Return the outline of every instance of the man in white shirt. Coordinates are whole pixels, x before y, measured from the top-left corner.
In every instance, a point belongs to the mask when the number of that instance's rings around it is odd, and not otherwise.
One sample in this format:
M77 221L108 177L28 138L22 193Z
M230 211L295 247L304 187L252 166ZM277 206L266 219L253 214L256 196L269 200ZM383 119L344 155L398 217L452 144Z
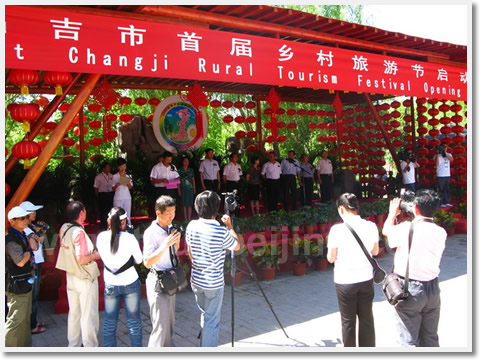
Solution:
M168 189L167 186L168 182L179 178L180 177L175 167L172 163L173 157L172 153L165 151L163 154L162 160L153 167L151 171L150 178L151 182L155 188L155 193L154 195L156 199L162 195L167 195L177 199L177 192L180 185L179 183L176 188Z
M229 158L230 158L230 162L224 167L223 174L223 181L226 186L226 192L233 192L233 190L238 190L238 197L241 193L240 180L243 173L240 165L238 162L238 154L232 153ZM235 214L238 218L240 215L240 208L235 210Z
M213 149L207 148L205 151L206 155L204 160L200 164L199 168L200 180L202 188L202 191L209 190L219 193L221 189L220 173L220 169L219 165L217 161L213 159L214 154Z
M281 165L275 160L275 151L270 151L268 154L268 161L263 166L261 171L261 175L266 179L266 183L268 207L268 211L277 211L278 195L280 192L280 177L282 173L281 170Z
M288 157L281 162L282 181L284 198L283 200L285 212L289 210L288 203L291 197L292 210L296 210L296 204L297 200L296 195L296 178L298 177L299 182L301 185L300 172L300 164L295 157L295 151L291 150L288 153Z
M100 226L101 230L106 230L108 226L107 221L107 217L109 212L113 206L114 191L113 190L114 183L113 180L113 176L110 171L111 171L111 165L107 162L103 162L101 166L101 173L96 176L94 181L94 185L95 193L98 199L100 220Z
M173 265L170 256L169 248L173 245L177 251L180 245L180 233L176 231L169 234L169 228L172 222L175 217L176 205L175 201L172 197L163 195L156 200L155 209L157 218L145 231L143 239L144 243L143 253L144 263L145 267L151 270L146 279L147 299L150 310L150 317L152 324L152 330L147 347L169 347L174 346L172 338L174 332L175 316L175 307L176 295L171 296L155 290L158 275L164 271L172 269Z
M333 174L333 168L332 163L330 159L328 159L328 152L324 149L321 153L321 159L318 160L316 167L319 184L321 185L321 202L327 202L331 200L334 179Z
M396 198L391 201L389 213L382 232L388 239L389 246L396 249L394 261L394 272L405 278L407 263L409 259L409 285L408 289L409 295L395 306L396 324L398 334L398 341L401 346L439 347L438 326L440 311L440 292L438 276L440 272L440 264L446 241L447 234L445 230L432 221L440 202L438 195L432 190L421 190L417 191L414 202L414 221L406 222L394 226L396 217L400 214L400 198ZM410 225L414 227L410 251L408 251Z
M437 147L435 156L434 157L434 161L436 165L437 183L437 191L440 197L440 207L443 208L453 206L453 205L449 203L450 199L450 193L449 189L450 179L450 171L451 161L453 161L453 157L452 154L447 152L448 148L448 144L442 144Z
M401 167L403 179L403 183L406 189L415 192L416 190L416 185L415 168L419 167L419 165L416 161L415 157L412 151L408 150L406 153L405 157L401 162Z

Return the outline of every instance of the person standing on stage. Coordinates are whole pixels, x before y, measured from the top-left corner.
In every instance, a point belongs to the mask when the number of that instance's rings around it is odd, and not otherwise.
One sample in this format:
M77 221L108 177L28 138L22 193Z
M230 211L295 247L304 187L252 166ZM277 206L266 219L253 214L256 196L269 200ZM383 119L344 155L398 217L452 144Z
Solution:
M196 185L195 181L194 170L189 167L189 158L185 156L182 160L182 167L178 171L180 178L181 182L180 187L184 217L185 221L190 221L192 218L192 212L194 196L196 192Z
M114 184L113 189L115 192L113 202L114 207L122 207L126 211L127 215L127 219L129 226L131 223L131 197L130 190L133 186L131 176L126 173L127 165L126 160L122 158L117 158L117 165L118 171L113 177L113 182Z
M167 189L167 183L180 177L176 168L172 163L173 157L172 153L165 151L163 154L162 161L158 162L151 170L150 179L155 188L155 193L154 195L156 199L162 195L167 195L173 198L177 198L178 193L177 192L180 184L175 188L171 189Z
M232 153L229 158L230 158L230 162L224 167L223 174L223 181L226 186L226 192L232 192L237 189L239 198L241 193L240 180L243 173L240 165L238 162L238 154ZM235 216L240 217L240 208L235 209ZM238 202L241 203L241 201Z
M261 173L266 180L266 184L268 203L268 211L277 211L278 196L280 189L280 177L282 173L281 169L281 165L276 160L274 151L268 152L268 161L263 165Z
M403 184L406 189L411 191L415 193L416 191L416 173L415 169L419 167L419 165L415 158L414 154L409 148L405 153L405 154L401 161L401 167L403 179Z
M202 191L209 190L219 193L221 189L220 173L220 169L219 165L217 161L213 159L214 153L213 149L207 148L205 151L206 155L205 158L201 163L199 168L200 180L202 188Z
M326 202L330 201L332 196L333 184L334 179L332 162L328 157L328 153L325 149L321 153L321 158L318 162L316 166L317 173L320 186L321 184L321 201Z
M250 203L251 211L252 211L252 215L256 215L260 214L260 208L259 204L260 198L261 176L260 159L254 155L251 160L252 165L247 174L246 175L246 181L248 185L247 191Z
M284 197L284 208L286 212L289 209L288 204L289 198L291 198L292 204L292 210L296 210L296 178L298 178L301 185L300 172L300 165L297 159L295 159L295 153L292 149L288 153L288 157L282 161L281 166L282 178L282 182Z
M447 152L448 148L448 144L442 144L437 147L435 156L434 157L434 161L436 165L437 183L437 191L440 198L440 208L443 208L453 206L453 205L449 203L451 197L449 188L450 184L450 167L453 157L451 153Z
M313 188L313 178L315 171L313 165L308 162L309 158L307 154L301 154L300 172L300 176L301 180L300 184L301 188L301 205L303 206L307 205L308 206L312 206Z
M94 181L94 185L95 193L98 199L100 220L100 226L101 230L106 230L108 226L107 221L108 214L110 210L113 206L113 199L115 193L113 189L113 175L110 173L111 169L111 165L107 162L103 162L101 166L101 173L96 176Z

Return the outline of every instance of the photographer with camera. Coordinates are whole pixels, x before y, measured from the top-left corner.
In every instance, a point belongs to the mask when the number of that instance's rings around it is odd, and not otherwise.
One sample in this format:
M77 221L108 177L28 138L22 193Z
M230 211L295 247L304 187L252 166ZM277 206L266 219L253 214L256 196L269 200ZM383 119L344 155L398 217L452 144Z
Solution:
M191 221L188 225L186 231L186 240L192 265L191 286L194 293L197 305L201 313L201 338L200 342L202 347L218 347L218 335L224 289L224 263L226 250L237 251L243 246L238 240L237 235L233 228L231 218L227 215L223 215L221 219L226 226L222 226L216 219L220 203L220 197L215 192L207 190L199 194L195 200L195 208L201 219Z
M174 332L176 295L171 296L162 292L157 291L156 287L158 278L165 271L172 269L174 265L170 256L169 249L173 245L176 251L180 246L181 233L177 231L170 232L171 223L175 217L176 205L175 199L166 195L162 195L156 201L155 206L156 218L149 227L145 230L143 239L144 243L143 254L144 264L150 271L146 279L147 299L150 310L150 317L152 324L152 331L148 343L148 347L169 347L174 346L172 337Z
M448 148L448 144L439 144L436 149L436 153L434 157L434 161L436 165L437 183L437 191L440 198L440 207L443 208L453 206L453 205L449 203L450 199L450 192L449 188L450 180L450 168L451 162L453 158L452 154L447 152Z
M42 263L44 263L43 250L43 243L45 238L45 234L49 227L45 222L40 221L36 221L37 211L43 207L43 205L35 205L29 201L25 201L18 205L29 213L28 218L29 225L24 231L27 238L32 237L38 244L38 250L33 251L33 255L35 278L32 290L32 298L31 327L32 334L38 334L46 331L45 324L37 321L38 303L38 299L40 288L40 286Z
M226 186L226 192L232 192L237 189L237 193L240 194L240 180L243 173L240 165L238 162L238 154L232 153L229 158L230 158L230 162L224 167L223 174L223 181ZM234 211L235 216L240 217L240 205Z
M388 217L384 225L383 233L388 239L389 246L396 249L394 261L394 273L398 274L401 279L405 279L408 263L408 295L395 305L395 315L398 341L401 346L439 347L439 342L437 333L440 311L440 292L438 276L440 272L440 263L444 249L447 235L444 229L433 222L433 218L438 208L440 200L435 191L427 189L422 189L417 192L413 199L409 196L391 200ZM395 225L396 219L404 210L414 216L413 221ZM409 249L409 239L410 231L412 231L411 244Z
M411 150L406 150L401 158L401 168L403 179L403 183L406 189L415 192L416 190L416 179L415 168L420 167L416 160L415 156Z

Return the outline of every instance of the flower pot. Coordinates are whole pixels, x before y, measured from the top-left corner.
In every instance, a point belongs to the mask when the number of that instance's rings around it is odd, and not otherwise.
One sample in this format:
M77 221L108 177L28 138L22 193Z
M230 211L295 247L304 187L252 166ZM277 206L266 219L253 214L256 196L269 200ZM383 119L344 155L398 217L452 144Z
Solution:
M298 236L298 234L300 231L300 227L298 226L292 226L290 227L290 231L293 237L294 236Z
M264 281L270 281L275 279L275 268L263 268L262 271L262 276Z
M448 236L452 236L455 235L455 227L451 226L453 227L448 228L447 231Z
M45 262L56 262L55 251L55 249L44 249L45 251Z
M310 235L314 233L314 226L312 225L305 225L305 230L306 234Z
M306 263L293 263L293 271L294 275L298 276L302 276L305 275L306 271Z
M328 268L328 261L325 259L324 259L319 258L315 259L315 266L317 270L321 270L321 271L329 269Z
M235 286L239 286L241 284L242 276L243 276L242 272L236 272L235 275ZM233 284L232 283L231 279L231 275L230 271L226 273L225 274L225 282L229 285Z
M319 224L319 233L324 234L322 233L326 233L327 224Z
M379 251L377 255L374 257L378 258L381 258L385 256L385 251L386 247L382 246L383 247L379 247Z

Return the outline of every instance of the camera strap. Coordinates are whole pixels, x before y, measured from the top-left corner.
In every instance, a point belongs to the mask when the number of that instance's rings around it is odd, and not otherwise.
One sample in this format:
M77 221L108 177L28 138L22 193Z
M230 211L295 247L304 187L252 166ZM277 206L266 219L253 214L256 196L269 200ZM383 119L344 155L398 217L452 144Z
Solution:
M179 263L179 261L176 253L175 246L173 245L169 247L169 252L170 258L172 265L173 268L177 267Z
M414 222L412 222L409 229L408 249L407 256L407 262L405 275L404 282L404 294L407 295L408 295L409 274L409 255L411 247L413 237L414 227Z
M354 229L346 222L344 222L345 226L350 230L353 236L354 236L365 255L372 266L375 270L381 270L380 266L379 265L376 260L372 258L372 257L368 252L360 238Z

